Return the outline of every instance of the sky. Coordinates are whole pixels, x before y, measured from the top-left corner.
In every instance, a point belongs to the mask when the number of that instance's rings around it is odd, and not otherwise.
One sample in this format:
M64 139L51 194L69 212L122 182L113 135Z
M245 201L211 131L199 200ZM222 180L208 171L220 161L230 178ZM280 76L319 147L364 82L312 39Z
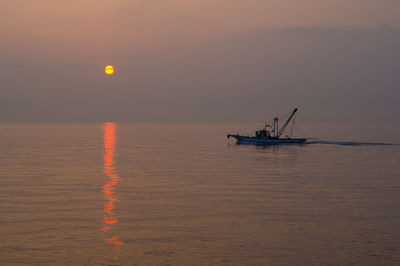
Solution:
M400 74L400 31L399 0L245 0L136 0L16 0L10 1L0 0L0 59L0 122L92 122L115 121L248 122L264 121L279 113L286 113L298 106L302 121L309 122L400 122ZM104 67L110 63L117 69L114 76L105 76Z

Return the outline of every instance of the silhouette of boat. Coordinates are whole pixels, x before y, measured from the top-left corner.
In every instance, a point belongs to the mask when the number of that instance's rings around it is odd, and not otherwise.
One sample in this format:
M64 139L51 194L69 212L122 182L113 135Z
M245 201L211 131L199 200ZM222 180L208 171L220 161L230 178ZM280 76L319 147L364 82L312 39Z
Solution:
M275 117L273 120L273 125L271 126L267 123L263 129L255 131L255 136L244 136L237 134L228 134L227 136L228 140L231 137L235 138L238 144L266 145L270 145L293 144L301 144L306 142L307 138L291 138L288 136L281 138L282 135L290 122L293 118L298 109L296 107L292 112L289 117L281 128L279 128L279 118ZM266 128L272 128L269 130Z

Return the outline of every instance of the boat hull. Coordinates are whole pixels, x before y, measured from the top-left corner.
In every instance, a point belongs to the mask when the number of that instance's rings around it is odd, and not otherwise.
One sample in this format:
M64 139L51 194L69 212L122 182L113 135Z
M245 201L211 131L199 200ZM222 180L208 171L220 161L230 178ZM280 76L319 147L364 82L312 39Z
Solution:
M306 138L295 138L277 139L261 138L253 137L249 137L237 135L228 135L228 138L233 137L237 140L237 144L261 145L276 145L297 144L301 144L306 142Z

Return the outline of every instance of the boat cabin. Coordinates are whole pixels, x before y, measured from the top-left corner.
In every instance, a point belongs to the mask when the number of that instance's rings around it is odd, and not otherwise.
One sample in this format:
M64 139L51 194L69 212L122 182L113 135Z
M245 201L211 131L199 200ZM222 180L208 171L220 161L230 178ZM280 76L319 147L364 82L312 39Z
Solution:
M255 131L255 134L256 138L266 138L270 139L271 137L270 132L267 130L266 129L262 129L262 130Z

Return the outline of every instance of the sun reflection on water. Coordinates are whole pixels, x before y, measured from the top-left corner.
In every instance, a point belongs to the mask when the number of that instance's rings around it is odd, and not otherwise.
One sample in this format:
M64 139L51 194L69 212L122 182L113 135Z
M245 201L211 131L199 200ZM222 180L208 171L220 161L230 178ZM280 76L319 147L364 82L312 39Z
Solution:
M104 136L103 134L105 152L104 159L104 172L108 178L107 182L103 185L104 205L104 213L102 231L105 232L111 232L114 228L114 226L118 223L118 219L114 213L115 206L115 202L118 201L115 194L115 188L120 178L117 173L114 164L115 166L114 154L115 156L116 131L116 127L114 123L109 122L104 124L103 128ZM112 237L104 239L104 242L118 246L122 245L123 243L118 236L112 236Z

